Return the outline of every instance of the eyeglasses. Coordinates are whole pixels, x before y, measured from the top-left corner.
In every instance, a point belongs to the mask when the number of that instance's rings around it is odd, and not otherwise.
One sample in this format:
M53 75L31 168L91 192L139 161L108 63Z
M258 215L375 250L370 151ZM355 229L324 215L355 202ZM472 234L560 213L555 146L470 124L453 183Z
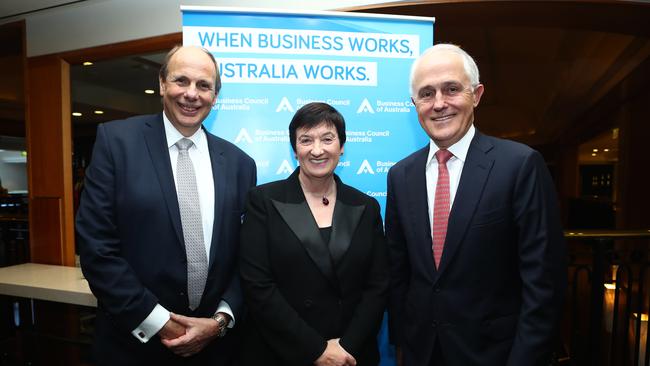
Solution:
M458 83L448 83L439 88L432 86L427 86L421 89L416 96L413 97L414 104L419 105L426 105L434 103L438 94L438 90L440 91L440 95L443 100L450 100L467 93L471 93L475 90L473 86L466 87Z

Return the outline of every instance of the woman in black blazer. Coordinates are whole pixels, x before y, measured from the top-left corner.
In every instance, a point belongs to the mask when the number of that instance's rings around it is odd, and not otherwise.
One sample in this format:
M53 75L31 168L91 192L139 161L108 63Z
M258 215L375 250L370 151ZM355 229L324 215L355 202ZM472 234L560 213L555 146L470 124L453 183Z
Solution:
M288 179L257 186L250 192L246 215L241 232L241 278L249 314L244 326L242 361L243 366L276 365L378 365L379 357L376 338L387 300L388 283L387 252L379 206L376 200L345 184L334 174L345 144L345 121L337 110L325 103L309 103L297 111L289 126L291 144L300 165Z

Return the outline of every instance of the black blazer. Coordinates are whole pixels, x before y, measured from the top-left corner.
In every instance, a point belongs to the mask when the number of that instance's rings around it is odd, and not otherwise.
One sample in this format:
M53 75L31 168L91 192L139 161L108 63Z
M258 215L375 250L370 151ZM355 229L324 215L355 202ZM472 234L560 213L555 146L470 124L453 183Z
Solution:
M391 270L390 331L391 339L403 349L405 366L431 365L432 350L437 338L447 365L514 365L548 365L559 320L567 280L566 253L553 183L541 155L524 145L483 135L477 131L470 145L449 219L447 234L439 270L435 269L431 249L431 225L428 213L425 167L429 146L421 149L392 167L389 172L386 220L386 230L390 251Z
M256 187L250 192L241 238L241 258L240 267L245 298L250 312L244 327L242 365L312 365L325 349L327 340L341 337L340 344L357 359L358 365L377 365L379 358L376 337L380 326L388 295L387 249L385 243L379 206L376 200L344 184L336 176L337 194L330 243L324 243L298 181L299 168L288 179Z
M140 324L158 303L173 312L190 316L207 317L212 316L222 298L230 305L236 318L240 318L243 301L236 264L240 226L247 192L256 182L256 170L254 161L231 143L206 132L215 185L215 209L209 273L203 298L198 308L193 312L188 309L186 259L179 210L171 164L165 136L162 114L136 117L99 125L91 163L87 169L85 186L76 221L82 270L99 302L95 333L95 355L98 363L115 365L148 364L155 361L170 363L178 359L155 338L142 345L130 332ZM228 344L227 340L216 340L207 348L224 348L218 354L227 354L230 347L219 345Z

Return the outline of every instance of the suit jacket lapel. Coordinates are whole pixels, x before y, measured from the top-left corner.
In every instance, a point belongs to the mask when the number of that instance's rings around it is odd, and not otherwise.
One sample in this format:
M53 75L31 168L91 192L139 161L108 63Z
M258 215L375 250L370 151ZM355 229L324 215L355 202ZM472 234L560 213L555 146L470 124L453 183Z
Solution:
M224 213L224 208L222 202L224 202L224 196L226 188L226 176L223 172L225 171L225 159L223 155L223 150L220 145L218 140L211 134L205 131L207 139L210 156L214 186L214 209L213 228L210 249L210 256L209 261L211 270L215 264L216 254L218 251L219 240L222 220Z
M336 205L334 210L332 226L333 229L329 244L329 250L333 261L335 265L339 263L347 251L351 243L352 237L356 229L362 215L366 207L362 205L357 206L349 205L345 203L348 190L341 182L339 178L335 176L337 187L337 198Z
M461 244L481 197L490 172L495 160L486 154L494 146L482 136L477 130L476 134L471 142L461 176L458 189L456 193L453 206L450 213L443 254L441 259L439 275L446 269Z
M435 264L433 259L431 230L432 226L429 219L427 190L426 181L426 166L429 147L427 146L419 151L414 163L408 169L406 173L408 188L408 203L411 210L411 222L402 225L413 225L415 238L414 242L424 244L415 248L416 254L411 258L416 258L419 262L419 268L427 268L432 280L435 275Z
M282 218L299 240L314 263L333 286L338 289L338 281L334 271L333 265L329 250L323 241L316 223L310 210L299 184L298 177L299 167L286 181L287 193L287 202L281 202L277 200L271 200L274 206L277 210Z
M144 139L155 171L161 188L166 206L169 212L174 229L179 243L183 243L182 231L179 208L174 180L164 128L162 114L158 114L148 122L143 130Z

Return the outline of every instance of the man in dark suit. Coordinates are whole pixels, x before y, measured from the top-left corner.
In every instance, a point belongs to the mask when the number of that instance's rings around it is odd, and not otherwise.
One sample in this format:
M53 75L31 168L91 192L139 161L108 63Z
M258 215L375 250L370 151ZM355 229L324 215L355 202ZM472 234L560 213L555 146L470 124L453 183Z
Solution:
M234 352L233 339L225 332L239 317L243 301L236 266L240 225L247 192L256 183L256 168L253 160L232 144L205 131L201 126L215 102L221 85L216 62L210 52L194 47L175 47L167 56L160 72L160 92L163 102L163 113L110 122L99 126L91 164L87 169L85 186L77 218L77 227L82 269L98 302L94 348L96 362L101 365L188 364L229 364Z
M411 74L411 93L421 126L431 139L429 145L400 161L389 171L386 217L386 229L391 263L390 336L401 352L400 361L409 366L438 365L513 365L548 365L560 317L566 283L565 249L553 184L541 155L525 145L484 135L474 128L474 112L484 91L475 62L465 51L454 45L440 44L425 51L414 63Z

